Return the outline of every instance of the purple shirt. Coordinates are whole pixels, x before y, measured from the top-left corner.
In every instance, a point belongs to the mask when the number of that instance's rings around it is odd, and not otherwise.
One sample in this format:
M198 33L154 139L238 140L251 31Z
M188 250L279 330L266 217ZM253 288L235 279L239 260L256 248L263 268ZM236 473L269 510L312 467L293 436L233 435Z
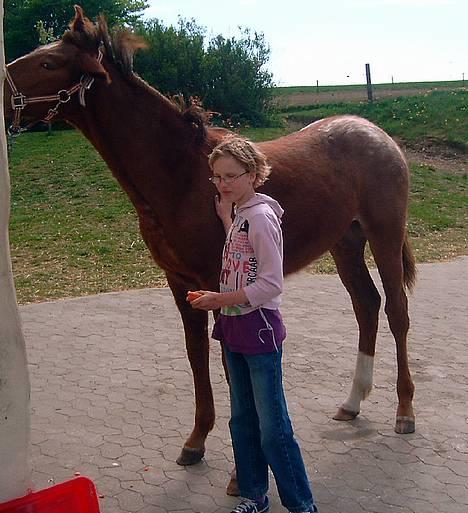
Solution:
M286 329L283 323L281 313L277 310L272 310L260 308L247 314L239 316L227 316L220 314L217 319L213 329L212 338L220 341L226 345L230 351L249 355L274 352L280 349L286 336Z
M220 292L229 292L243 289L248 299L248 303L222 308L214 327L212 337L223 342L231 351L247 354L257 354L278 351L286 335L286 331L278 308L281 302L281 294L283 287L283 241L281 227L282 208L276 201L267 195L256 193L254 197L236 209L236 215L227 236L223 251L222 269L220 277Z

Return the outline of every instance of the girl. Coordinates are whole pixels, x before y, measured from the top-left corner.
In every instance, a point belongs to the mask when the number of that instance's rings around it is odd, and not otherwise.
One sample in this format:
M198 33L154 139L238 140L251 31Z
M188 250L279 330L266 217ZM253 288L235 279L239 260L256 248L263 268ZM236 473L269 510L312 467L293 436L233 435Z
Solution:
M231 513L264 513L268 511L268 466L273 472L282 504L292 513L317 512L299 446L295 440L282 385L282 345L286 332L279 310L283 285L283 242L280 224L283 211L279 204L267 195L256 193L255 189L264 183L270 172L265 156L252 142L236 136L227 136L210 154L209 163L213 173L211 180L217 188L216 211L224 225L227 235L223 253L219 292L197 291L202 296L190 301L192 307L205 310L220 310L213 332L213 337L222 342L229 375L231 402L230 428L240 494L244 498ZM235 203L235 217L233 222L230 211Z

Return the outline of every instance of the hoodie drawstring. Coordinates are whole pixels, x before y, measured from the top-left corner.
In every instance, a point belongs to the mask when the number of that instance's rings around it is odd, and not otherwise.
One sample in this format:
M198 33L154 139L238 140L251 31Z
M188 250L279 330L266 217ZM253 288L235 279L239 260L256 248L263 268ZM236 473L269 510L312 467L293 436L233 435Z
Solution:
M264 345L265 343L261 335L262 330L263 331L270 331L271 333L273 344L275 348L276 352L278 352L278 346L277 348L274 330L272 326L271 326L262 310L262 308L258 308L261 316L264 321L266 326L265 328L261 328L258 332L258 336L260 340Z

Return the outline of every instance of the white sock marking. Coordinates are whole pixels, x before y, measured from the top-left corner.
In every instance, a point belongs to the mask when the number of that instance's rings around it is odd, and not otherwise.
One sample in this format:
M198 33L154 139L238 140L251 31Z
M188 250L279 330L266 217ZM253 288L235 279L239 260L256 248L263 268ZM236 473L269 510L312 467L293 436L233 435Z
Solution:
M354 377L351 391L347 399L342 406L345 410L355 413L360 412L360 404L369 394L373 385L373 377L374 357L366 355L359 351L357 358Z

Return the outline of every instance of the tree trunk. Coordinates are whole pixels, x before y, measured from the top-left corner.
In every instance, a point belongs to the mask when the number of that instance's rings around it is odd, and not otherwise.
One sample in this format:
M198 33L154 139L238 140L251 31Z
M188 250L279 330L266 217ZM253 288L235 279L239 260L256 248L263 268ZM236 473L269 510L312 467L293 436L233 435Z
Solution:
M8 226L10 210L10 187L5 133L3 99L5 58L4 53L3 22L3 2L0 1L0 178L0 503L26 494L30 486L29 452L30 434L30 387L25 346L18 310L12 272L9 245Z

